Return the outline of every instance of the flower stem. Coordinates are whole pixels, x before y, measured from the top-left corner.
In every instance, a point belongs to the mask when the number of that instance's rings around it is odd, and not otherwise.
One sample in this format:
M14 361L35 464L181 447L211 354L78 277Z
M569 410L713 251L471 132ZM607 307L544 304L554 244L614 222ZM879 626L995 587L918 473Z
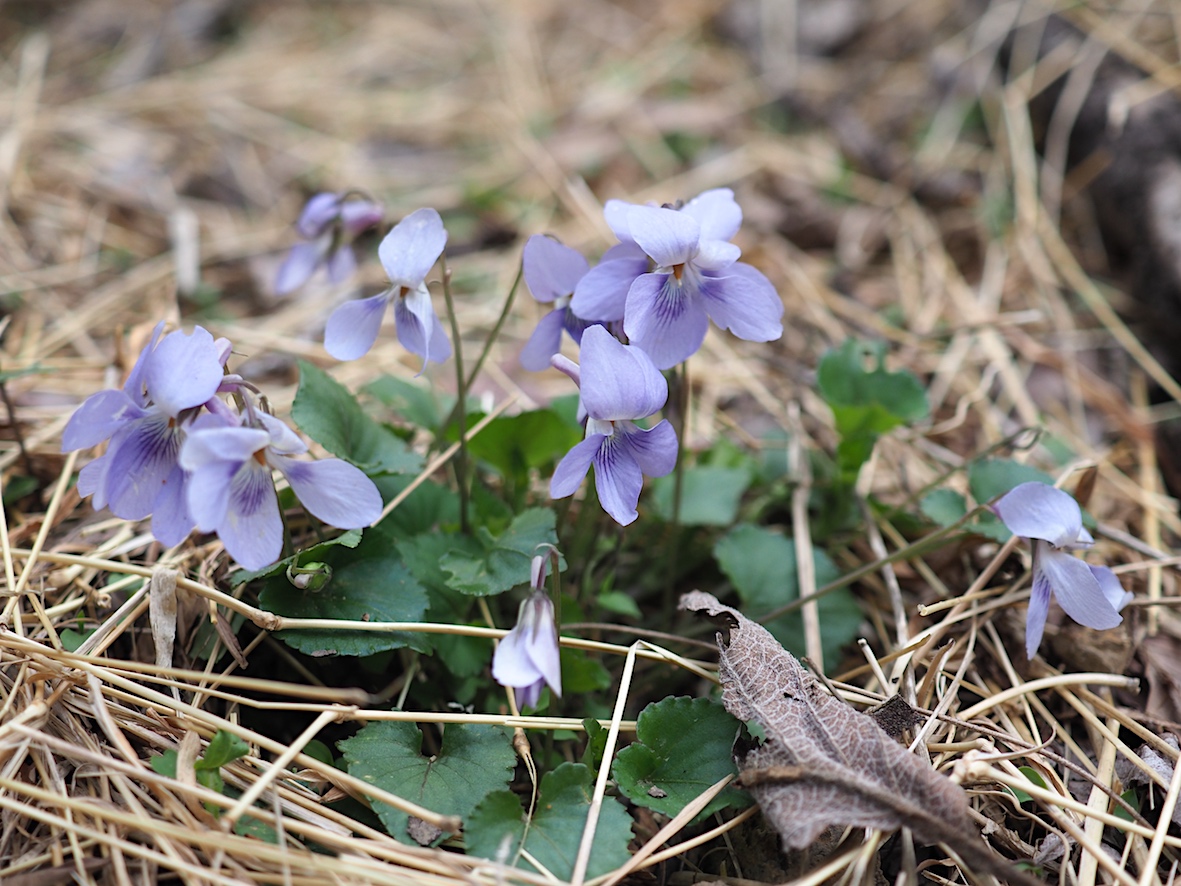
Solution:
M460 499L460 522L461 530L465 535L470 533L469 510L469 491L467 480L469 462L466 437L466 425L467 421L466 408L467 390L463 362L461 338L450 286L451 276L444 253L440 258L442 266L442 287L452 335L456 370L457 402L453 413L458 423L460 449L454 462L454 466ZM443 429L447 426L450 420L444 424Z
M677 457L674 473L674 484L671 519L669 530L672 534L667 545L668 555L663 603L665 611L674 611L677 573L676 566L680 559L680 521L684 487L685 437L689 407L690 386L687 360L681 364L679 374L674 370L672 377L675 387L669 398L675 400L673 420L677 430Z

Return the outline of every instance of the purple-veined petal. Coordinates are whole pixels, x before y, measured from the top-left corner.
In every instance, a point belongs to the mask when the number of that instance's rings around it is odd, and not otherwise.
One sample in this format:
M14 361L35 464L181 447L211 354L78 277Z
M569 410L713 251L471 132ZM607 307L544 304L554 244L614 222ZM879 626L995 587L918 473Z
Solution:
M147 367L153 351L162 335L165 327L165 321L160 321L155 326L148 345L141 351L123 387L124 392L137 404L142 407L146 407L149 402L148 395L145 387Z
M568 311L564 307L548 312L539 322L521 352L519 360L522 367L530 371L542 371L550 367L550 358L560 350L561 336Z
M634 257L619 259L604 259L581 279L575 288L569 308L579 317L598 322L615 322L624 318L628 290L637 277L648 271L649 263L647 257Z
M276 561L282 552L282 524L270 470L252 458L245 461L232 478L229 505L224 518L216 530L227 551L242 566L251 570L260 569Z
M564 311L563 327L577 344L581 345L582 336L587 328L596 325L604 325L596 321L588 321L578 317L568 306Z
M142 519L151 513L156 499L177 462L177 456L183 432L172 426L169 418L156 411L145 417L129 423L113 437L108 453L109 461L106 482L107 503L114 515L130 520Z
M572 294L578 282L589 270L589 263L579 252L545 235L533 235L525 244L522 256L524 280L530 292L538 302L549 303L559 297Z
M670 473L675 466L678 455L678 443L676 433L670 422L663 420L651 428L646 430L634 427L624 429L628 423L620 422L617 426L617 445L627 448L645 477L661 477Z
M354 273L356 269L356 258L351 246L343 243L327 257L326 268L328 278L331 283L338 284L348 280Z
M1125 590L1112 570L1103 566L1088 566L1108 601L1117 612L1121 611L1134 597L1132 593Z
M148 413L137 405L123 390L110 389L91 395L72 415L62 433L61 451L66 452L90 447L112 437L126 422L141 418Z
M1046 540L1056 547L1063 547L1077 543L1082 529L1081 511L1076 501L1068 493L1044 483L1032 481L1018 485L1003 496L992 506L993 510L1011 532L1025 538Z
M692 263L697 268L712 272L722 272L734 264L741 255L741 250L734 244L720 240L702 240Z
M610 199L604 206L604 217L606 222L618 239L625 244L634 242L632 236L628 222L628 212L634 207L639 205L616 199Z
M343 529L361 528L370 525L380 517L383 504L380 494L373 482L360 469L339 459L329 458L311 462L299 461L270 453L267 460L283 473L296 496L306 510L322 522Z
M748 341L765 342L779 339L783 333L782 318L784 311L783 302L769 280L755 268L742 263L735 263L721 276L702 275L700 289L706 312L718 327L728 330L737 337Z
M269 436L269 447L272 452L282 455L295 455L307 452L308 448L306 444L286 423L275 417L266 413L258 412L256 417Z
M567 497L573 494L581 484L599 450L608 438L601 434L592 434L572 448L561 460L556 467L550 483L550 496L556 499Z
M1030 602L1027 613L1026 638L1027 658L1031 660L1035 656L1043 635L1049 609L1052 591L1049 579L1037 564L1038 555L1035 549L1034 561L1034 570Z
M696 220L700 226L702 240L728 241L736 235L742 222L742 210L736 201L732 190L728 188L719 188L706 191L686 203L680 211Z
M529 654L527 640L519 625L502 638L497 645L492 664L492 675L499 684L516 688L525 687L545 678Z
M188 536L193 528L194 522L187 507L186 494L187 477L183 469L177 464L164 482L163 487L154 504L152 513L151 530L156 539L168 548L178 544Z
M697 254L701 236L700 227L695 219L675 210L645 206L639 206L629 209L627 218L633 239L659 267L667 268L687 263Z
M310 242L298 243L291 248L280 266L275 279L274 288L277 295L287 295L304 285L312 277L322 260L328 242Z
M109 452L89 463L80 470L77 482L77 489L81 497L93 496L92 505L97 511L107 506L106 486L107 472L110 462L110 456Z
M424 371L428 362L445 362L451 355L451 346L433 308L429 293L424 285L400 298L395 302L394 313L398 340L407 350L423 358L423 366L419 373Z
M158 408L168 416L176 418L182 410L201 405L216 393L224 374L220 360L221 349L207 330L197 325L188 336L179 330L164 337L152 353L145 375L145 383L150 396Z
M630 525L638 516L636 508L643 483L641 471L630 448L620 444L616 437L610 437L593 458L595 473L595 487L602 508L620 525Z
M337 194L329 192L321 192L310 198L302 210L295 226L300 236L307 240L315 239L325 232L341 213L341 199Z
M395 285L414 290L418 288L439 258L447 241L447 234L438 211L424 207L407 216L388 233L379 246L379 258L390 280Z
M631 344L645 351L659 370L668 369L687 359L700 348L708 328L709 319L699 294L688 285L680 285L671 274L653 274L642 275L633 283L628 295L624 328Z
M324 345L329 354L339 360L355 360L365 355L372 347L380 330L383 315L392 293L388 292L364 299L349 301L337 307L329 318L325 330Z
M1080 624L1095 629L1108 629L1116 626L1122 622L1122 618L1108 599L1094 574L1086 563L1068 552L1055 550L1044 542L1038 545L1036 565L1049 581L1055 597L1068 616Z
M367 200L348 200L342 206L340 212L340 218L343 229L351 237L355 237L380 223L383 217L383 207L378 203Z
M187 435L179 454L179 464L186 470L192 472L213 464L228 462L239 464L253 457L255 453L265 448L271 439L266 430L239 426L225 426L217 416L215 423L206 416L202 416L200 422L195 422Z
M636 346L624 346L602 326L595 326L585 330L580 355L580 387L583 404L591 418L607 421L644 418L664 407L668 393L667 383L648 355Z

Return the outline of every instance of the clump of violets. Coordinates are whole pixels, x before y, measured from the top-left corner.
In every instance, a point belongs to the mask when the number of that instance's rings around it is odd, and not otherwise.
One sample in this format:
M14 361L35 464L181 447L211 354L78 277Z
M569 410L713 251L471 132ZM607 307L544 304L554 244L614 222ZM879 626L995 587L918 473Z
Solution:
M1072 551L1089 549L1095 541L1083 526L1081 510L1075 499L1066 492L1044 483L1028 482L1019 485L996 501L992 509L1010 531L1016 535L1030 540L1033 548L1033 584L1027 618L1026 655L1032 660L1040 645L1052 596L1056 599L1068 616L1078 623L1094 629L1110 629L1122 623L1120 611L1132 598L1132 594L1124 590L1115 574L1107 567L1089 565L1073 555Z
M78 489L82 496L91 496L95 508L109 507L115 515L130 521L152 516L152 532L164 545L176 545L188 535L194 525L186 505L187 477L177 459L189 426L205 404L214 398L225 380L224 365L230 353L229 341L215 338L199 325L189 335L178 330L162 338L163 321L156 326L149 343L140 354L123 388L98 392L87 399L70 418L62 434L62 452L88 448L109 440L106 452L85 466L79 474Z
M589 268L588 262L579 252L545 235L533 235L525 244L522 257L524 281L534 299L543 304L553 304L552 310L540 321L520 354L520 363L526 370L539 371L549 368L551 357L559 352L563 330L577 343L581 342L582 334L589 323L575 315L570 305L574 290Z
M335 458L308 463L291 458L308 448L284 423L258 409L249 395L253 387L238 376L224 373L232 345L197 326L189 335L178 330L164 337L161 322L136 362L123 388L95 393L76 410L63 432L62 451L86 448L108 441L106 452L82 468L77 487L98 508L109 507L116 516L135 521L150 516L153 535L168 546L179 544L194 528L218 533L230 554L247 569L261 569L278 559L282 552L283 532L271 470L279 469L307 510L326 523L349 530L371 524L379 517L383 503L373 482L359 469ZM245 407L239 416L217 394L233 394Z
M570 306L579 317L602 321L622 320L629 343L646 351L658 369L668 369L695 353L703 342L710 319L739 338L760 343L781 338L783 304L772 284L755 267L739 262L740 248L730 242L740 227L743 215L730 189L708 190L679 208L633 205L610 200L604 216L622 243L578 283Z
M407 350L423 358L423 370L430 361L442 363L451 356L451 345L435 312L425 279L442 254L448 235L436 209L422 208L408 215L389 232L379 246L379 258L390 280L390 287L374 297L346 302L334 311L327 323L324 343L329 354L340 360L353 360L364 356L375 343L387 305L393 300L397 339Z
M301 287L323 266L331 283L337 284L346 281L356 270L356 260L352 244L358 236L381 222L384 213L380 204L348 193L340 194L324 192L309 198L296 223L296 231L303 241L292 247L279 269L275 283L276 294L286 295Z
M280 559L283 542L283 528L272 471L279 470L304 508L322 522L344 529L363 528L379 519L383 502L373 482L356 467L334 457L308 463L291 457L307 452L307 446L284 422L259 410L245 392L239 393L245 409L238 415L216 399L209 412L195 420L180 452L180 466L190 474L187 503L199 531L216 533L232 557L247 569L258 570Z
M519 708L536 707L546 684L559 699L562 694L559 644L553 604L545 589L546 562L557 557L552 553L535 556L531 564L531 594L520 606L517 624L498 644L493 658L492 675L499 684L514 689Z
M581 396L580 411L587 415L585 439L573 447L557 465L549 488L554 499L573 495L593 464L598 498L604 510L621 525L628 525L638 517L636 509L644 476L661 477L672 471L678 455L677 435L666 419L647 430L637 426L636 421L650 417L664 406L668 393L667 382L645 352L635 346L623 345L603 326L593 326L584 330L579 365L560 355L553 356L551 364L578 383Z

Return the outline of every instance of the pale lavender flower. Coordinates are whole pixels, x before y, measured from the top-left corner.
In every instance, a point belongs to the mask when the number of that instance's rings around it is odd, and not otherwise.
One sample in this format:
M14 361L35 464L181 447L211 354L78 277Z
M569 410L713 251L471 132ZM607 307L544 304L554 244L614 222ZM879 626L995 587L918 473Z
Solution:
M521 352L520 364L529 371L540 371L549 367L550 357L559 352L562 332L566 331L576 343L580 343L583 331L591 323L576 316L570 306L572 295L578 282L588 273L588 262L579 252L547 236L534 234L526 243L523 252L523 274L526 285L535 299L544 304L553 304L553 309L540 321Z
M315 194L304 207L296 224L297 233L304 241L293 246L282 264L276 277L275 290L278 295L285 295L305 284L320 267L324 267L331 283L341 283L352 275L356 267L356 259L352 247L353 240L366 230L380 223L383 213L381 204L364 199L350 199L350 194L324 193Z
M676 433L665 419L646 431L636 425L635 420L646 418L663 407L667 399L667 383L646 353L634 346L623 345L602 326L591 326L583 334L580 366L557 354L551 364L568 375L580 386L582 410L587 414L586 438L571 449L560 461L551 480L550 491L554 499L573 495L593 463L598 496L603 509L621 525L628 525L638 517L636 509L644 477L666 476L675 466L678 450Z
M623 322L628 289L636 279L650 270L651 264L649 257L633 238L627 220L628 211L638 205L619 200L608 200L604 207L604 219L620 241L603 255L599 263L579 280L574 292L570 307L577 316L604 323Z
M383 502L373 482L358 468L334 457L313 462L299 461L290 457L307 451L307 445L283 422L254 408L247 399L247 409L240 417L218 401L211 405L211 412L195 420L180 452L180 465L190 473L187 502L196 525L202 532L216 532L231 556L244 567L256 571L276 561L282 553L283 533L272 471L279 469L306 510L325 523L345 529L362 528L379 518Z
M516 626L498 643L493 659L492 674L495 680L503 686L514 688L519 708L536 707L543 688L547 683L555 695L560 698L562 693L559 645L553 605L545 589L545 565L550 555L534 556L531 565L531 594L521 605Z
M1082 525L1081 511L1076 501L1068 493L1044 483L1029 482L1018 485L992 505L992 509L1014 535L1030 539L1033 547L1033 583L1027 618L1026 655L1032 660L1040 644L1052 596L1056 598L1068 616L1078 623L1094 629L1109 629L1123 622L1119 612L1133 597L1122 588L1114 573L1106 567L1089 565L1073 555L1071 551L1090 548L1095 541Z
M122 390L107 390L91 396L74 412L62 434L62 451L91 447L109 439L107 452L84 467L78 477L79 494L92 496L94 508L108 507L115 515L133 521L152 515L152 533L165 545L176 545L190 532L194 522L187 511L185 491L187 479L177 460L186 432L186 426L202 405L214 398L224 379L223 369L231 348L225 339L216 340L204 329L196 326L190 335L177 330L161 339L164 323L157 324L150 343L140 354Z
M386 291L370 298L347 302L336 309L329 318L325 332L325 347L332 356L341 360L355 360L368 352L376 340L386 307L392 299L398 339L406 349L424 359L423 370L429 361L442 363L451 356L451 345L433 308L425 278L441 255L448 237L438 212L433 209L423 208L413 212L392 229L379 246L379 257L391 283Z

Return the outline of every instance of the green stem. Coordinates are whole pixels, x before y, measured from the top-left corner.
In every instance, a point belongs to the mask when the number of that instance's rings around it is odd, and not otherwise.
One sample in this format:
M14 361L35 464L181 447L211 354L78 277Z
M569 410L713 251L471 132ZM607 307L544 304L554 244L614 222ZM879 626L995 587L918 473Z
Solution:
M463 362L461 338L450 286L451 276L444 253L440 259L442 266L442 285L446 307L451 328L456 371L457 399L454 414L458 423L460 449L453 463L460 497L460 520L461 530L465 535L470 533L469 512L469 492L467 481L469 462L466 438L467 422L466 408L467 390ZM445 430L450 419L444 425Z
M666 572L666 582L663 602L665 611L674 611L677 571L677 566L680 556L680 521L684 484L685 444L690 388L688 370L688 360L681 364L680 374L674 370L672 377L676 384L674 392L676 400L673 418L676 424L678 448L674 477L674 485L671 520L669 530L672 534L667 546L668 558Z

